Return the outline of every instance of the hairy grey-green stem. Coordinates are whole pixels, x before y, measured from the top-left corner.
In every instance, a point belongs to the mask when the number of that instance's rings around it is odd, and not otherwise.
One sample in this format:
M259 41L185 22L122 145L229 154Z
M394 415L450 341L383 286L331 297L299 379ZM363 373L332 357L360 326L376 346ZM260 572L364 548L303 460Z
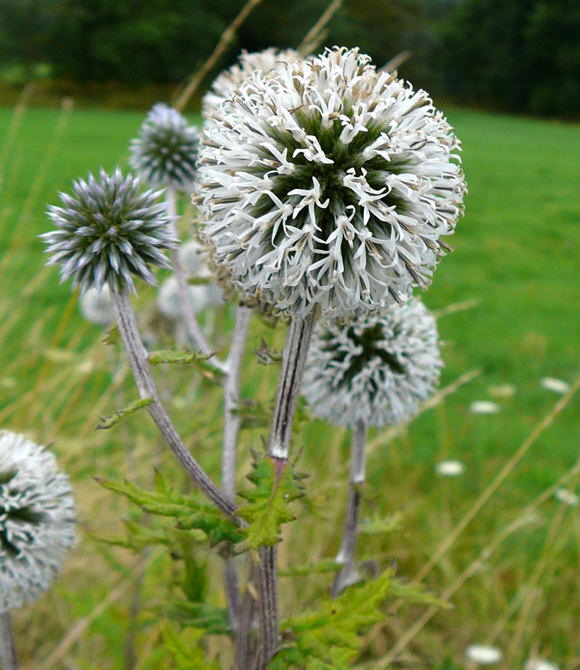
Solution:
M171 256L173 270L177 283L179 299L183 316L188 333L202 355L209 357L207 362L222 372L226 371L224 364L214 355L196 319L188 293L188 285L187 280L179 259L178 249L172 249ZM178 229L176 224L177 212L177 197L176 190L169 185L166 189L166 206L167 214L174 229L175 235L179 239Z
M254 566L249 576L246 589L241 598L238 620L238 624L235 634L235 666L236 670L252 670L253 660L256 652L255 647L256 639L254 633L254 621L256 613L256 590L254 586L255 583L256 571Z
M196 460L190 453L179 436L159 398L156 386L151 373L148 361L148 355L139 334L135 317L128 294L112 291L116 310L118 327L134 378L141 398L150 398L153 402L147 406L148 411L163 437L172 450L181 465L191 480L205 495L212 502L226 515L237 523L241 522L235 515L235 505L222 492L202 469Z
M242 417L237 413L240 397L240 375L242 361L247 339L248 328L252 312L250 308L239 305L236 310L235 321L230 350L226 363L227 374L224 383L224 425L222 467L222 488L226 496L233 500L235 495L235 478L238 434Z
M227 373L224 380L224 426L222 456L222 489L225 495L233 503L235 499L235 480L237 453L237 442L241 419L237 410L239 406L240 394L240 376L243 357L246 344L249 324L252 312L250 308L241 305L236 308L235 322L229 354L226 363ZM237 629L240 604L240 598L235 558L231 556L225 559L223 574L230 624L233 630Z
M18 670L18 665L13 636L10 612L7 612L0 614L0 663L2 670Z
M362 422L358 422L352 430L349 487L348 498L341 546L336 561L342 565L334 580L331 590L332 597L336 597L348 586L355 582L357 578L357 572L355 566L355 555L359 529L361 498L361 490L366 480L365 467L366 428Z
M316 319L316 312L303 319L293 319L289 326L282 360L282 364L268 444L268 457L277 462L277 467L284 468L288 462L291 434L295 411L312 332ZM279 614L277 588L277 551L275 546L264 546L259 549L259 564L257 568L259 628L259 645L255 666L256 670L263 670L279 647Z

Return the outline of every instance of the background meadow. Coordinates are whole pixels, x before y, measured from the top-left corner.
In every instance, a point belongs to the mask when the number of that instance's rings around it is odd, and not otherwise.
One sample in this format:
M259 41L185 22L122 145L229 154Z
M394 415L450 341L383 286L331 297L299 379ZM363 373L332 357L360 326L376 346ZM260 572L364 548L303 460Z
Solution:
M385 607L385 621L367 632L357 667L451 670L475 670L465 659L465 648L472 643L493 644L504 652L501 670L521 669L529 656L547 657L563 670L578 669L577 624L578 507L562 503L554 494L559 487L578 490L578 370L577 250L580 207L577 194L580 129L573 123L473 110L436 99L461 138L469 190L464 217L450 241L456 251L442 261L424 301L438 315L445 365L439 394L408 427L371 433L360 552L369 574L391 564L401 579L420 578L434 595L450 601L450 610L398 602L394 593ZM138 519L140 514L94 482L94 475L122 478L150 487L157 465L178 481L181 476L146 415L136 413L109 431L95 431L99 418L127 405L137 394L117 347L104 344L102 330L83 321L69 284L59 284L57 270L48 267L38 235L51 227L44 210L72 180L102 167L127 166L129 140L135 136L146 112L105 109L97 96L83 109L68 98L53 104L59 93L36 85L0 100L0 206L0 427L23 432L52 447L74 483L81 520L80 540L58 585L38 603L19 612L15 619L20 657L26 670L158 669L174 667L160 647L164 621L159 583L174 580L177 568L158 549L136 555L95 539L124 533L120 519ZM302 449L300 468L308 473L307 496L293 505L300 521L286 526L280 561L284 570L334 557L339 544L347 476L348 433L314 421L297 426L294 449ZM222 411L220 389L193 368L158 369L157 376L185 442L214 476L219 472ZM272 349L281 350L285 327L271 328L254 317L244 365L243 386L247 421L240 440L240 488L250 465L250 449L261 445L263 416L273 401L277 366L262 366L252 352L264 337ZM332 580L322 573L306 578L281 579L284 617L315 604ZM227 350L232 308L224 307L201 318L218 352ZM223 607L218 560L209 554L198 570L209 574L211 586L202 599ZM140 285L137 305L143 323L148 325L156 290ZM228 647L217 634L207 642L206 657L228 666ZM443 478L435 472L438 462L454 458L467 466L461 477ZM541 387L543 377L560 378L573 388L567 395ZM470 403L485 400L499 404L497 414L473 414ZM190 219L182 218L182 237L190 231ZM126 95L135 106L134 89Z

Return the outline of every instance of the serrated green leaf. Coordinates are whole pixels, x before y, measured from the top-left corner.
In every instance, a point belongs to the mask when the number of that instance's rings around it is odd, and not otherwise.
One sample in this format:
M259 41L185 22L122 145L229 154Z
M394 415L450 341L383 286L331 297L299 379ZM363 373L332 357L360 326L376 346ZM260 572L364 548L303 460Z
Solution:
M126 536L104 536L96 534L91 534L96 540L110 545L130 549L137 552L154 545L162 545L169 546L170 542L166 531L162 530L154 530L139 524L132 521L124 520L124 524L126 532Z
M170 654L173 660L176 670L220 670L218 665L214 663L210 663L205 660L205 652L200 648L198 644L205 632L202 630L188 629L179 633L174 630L169 626L164 626L162 631L165 650Z
M147 512L152 514L174 518L176 527L181 530L199 530L204 532L211 546L224 542L231 544L239 543L242 537L236 526L217 509L213 506L199 501L196 493L185 495L173 490L161 476L156 474L156 491L144 490L125 480L124 483L96 478L103 487L127 498Z
M148 357L149 362L153 365L170 364L179 364L183 365L195 363L201 361L207 360L210 357L201 355L199 352L194 352L186 350L162 350L151 352Z
M433 606L445 609L449 609L453 606L448 602L439 598L428 591L420 584L406 583L399 579L393 577L389 589L389 595L395 598L404 600L405 602Z
M252 490L238 494L248 502L238 508L238 515L249 523L242 531L245 539L240 548L245 549L255 549L264 545L273 545L280 541L281 526L285 523L292 521L295 517L290 508L291 502L304 495L304 488L300 482L300 477L295 476L293 464L288 461L283 461L265 456L254 461L253 469L248 478L256 487Z
M177 622L183 626L191 627L204 630L205 634L210 634L221 635L231 633L230 629L227 610L207 603L199 602L193 602L185 600L176 600L162 608L167 617Z
M377 578L348 588L336 599L323 601L317 609L287 620L281 625L282 639L288 640L268 665L268 670L289 670L293 668L312 670L347 670L362 645L361 631L382 620L385 616L379 607L387 595L392 577L392 570L387 570Z
M341 564L337 563L334 559L324 559L316 562L293 566L285 570L280 570L278 574L282 577L303 576L308 576L312 574L321 574L338 571L341 567Z
M398 528L402 520L402 514L395 514L386 518L381 518L376 516L371 519L362 520L360 524L359 531L361 534L372 535L380 535L392 532Z
M120 340L120 334L117 326L114 325L106 332L102 339L102 342L107 345L113 345L117 344Z
M153 403L153 398L142 398L144 399L139 399L131 403L126 407L120 410L118 410L112 415L104 417L101 417L99 424L96 426L96 430L106 430L111 428L122 420L127 416Z

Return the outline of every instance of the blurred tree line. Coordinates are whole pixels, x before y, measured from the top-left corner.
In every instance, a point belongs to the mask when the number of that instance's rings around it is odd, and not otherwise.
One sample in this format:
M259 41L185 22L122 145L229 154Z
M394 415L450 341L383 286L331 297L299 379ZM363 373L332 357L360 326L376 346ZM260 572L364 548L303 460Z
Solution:
M380 66L404 49L413 53L400 69L400 74L437 95L445 95L459 101L509 110L570 117L579 114L580 52L577 39L580 32L580 4L573 0L368 0L347 0L330 25L324 43L361 47ZM79 82L114 81L132 85L179 83L203 62L243 4L243 0L0 0L0 79L27 79L41 75ZM264 0L245 23L221 67L229 65L242 47L253 52L270 46L296 47L327 5L329 0Z

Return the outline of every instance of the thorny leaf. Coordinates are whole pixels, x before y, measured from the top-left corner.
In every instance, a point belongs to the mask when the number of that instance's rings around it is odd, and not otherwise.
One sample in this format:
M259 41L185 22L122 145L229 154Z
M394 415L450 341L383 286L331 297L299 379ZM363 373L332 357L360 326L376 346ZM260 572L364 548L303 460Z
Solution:
M262 337L260 342L260 346L252 351L256 356L258 363L262 365L270 365L274 363L282 360L282 356L281 352L272 350L270 349L268 344L264 338Z
M142 398L144 399L139 399L131 403L126 407L120 410L115 411L115 413L109 416L103 417L102 416L95 430L106 430L111 428L122 420L127 416L142 408L143 408L149 405L153 402L153 398Z

